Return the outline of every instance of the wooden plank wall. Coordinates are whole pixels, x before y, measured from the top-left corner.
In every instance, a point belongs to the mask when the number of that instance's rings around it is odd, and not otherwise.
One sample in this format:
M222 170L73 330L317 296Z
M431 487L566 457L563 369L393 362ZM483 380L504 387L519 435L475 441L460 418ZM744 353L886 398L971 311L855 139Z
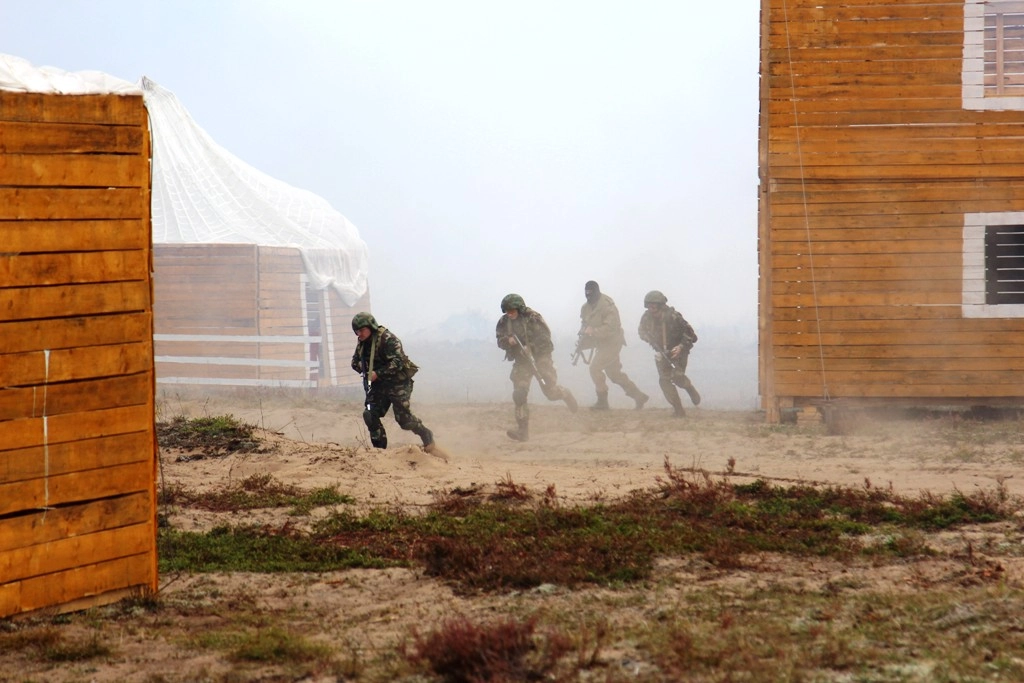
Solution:
M46 608L64 609L108 602L132 590L157 588L154 393L151 290L150 145L147 114L141 96L68 96L0 91L0 617Z
M779 419L779 411L823 399L850 398L989 404L1024 400L1024 318L964 318L961 308L964 273L963 244L965 213L1024 211L1024 146L1024 112L964 110L960 97L964 46L964 3L930 0L763 0L761 22L760 208L759 222L760 290L760 387L769 420Z
M332 291L330 298L309 289L301 254L297 249L248 245L212 244L155 244L155 311L157 378L159 384L317 388L357 383L351 377L339 375L331 363L336 356L330 341L338 338L334 327L317 329L315 320L330 320L348 325L354 311L344 306Z

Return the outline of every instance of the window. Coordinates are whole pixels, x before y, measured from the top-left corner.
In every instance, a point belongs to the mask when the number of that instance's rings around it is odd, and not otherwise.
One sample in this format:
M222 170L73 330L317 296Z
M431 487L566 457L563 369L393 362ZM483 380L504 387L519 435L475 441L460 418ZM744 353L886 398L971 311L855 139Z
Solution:
M964 108L971 109L1024 110L1024 0L965 0L962 93Z
M1024 225L1010 225L1008 226L987 226L985 233L985 276L986 292L985 301L987 305L1004 304L1024 304Z
M994 213L968 213L964 215L963 250L962 313L966 318L1024 318L1024 212L998 212Z
M984 88L986 96L1000 96L1020 94L1024 91L1024 2L985 2L984 27Z

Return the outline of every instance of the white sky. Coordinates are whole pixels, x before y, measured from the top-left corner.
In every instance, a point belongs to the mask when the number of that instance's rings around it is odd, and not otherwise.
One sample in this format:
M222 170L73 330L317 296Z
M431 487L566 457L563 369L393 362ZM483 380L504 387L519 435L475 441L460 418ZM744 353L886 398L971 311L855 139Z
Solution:
M517 291L561 333L575 334L585 281L595 278L618 303L627 330L635 329L645 291L660 288L696 328L721 325L757 328L757 240L758 0L738 0L727 5L670 0L364 1L344 0L4 0L0 10L0 51L68 71L97 70L134 82L144 75L173 92L214 140L247 163L278 179L321 195L355 224L369 246L372 308L378 319L401 335L440 324L450 316L479 311L497 321L501 297Z

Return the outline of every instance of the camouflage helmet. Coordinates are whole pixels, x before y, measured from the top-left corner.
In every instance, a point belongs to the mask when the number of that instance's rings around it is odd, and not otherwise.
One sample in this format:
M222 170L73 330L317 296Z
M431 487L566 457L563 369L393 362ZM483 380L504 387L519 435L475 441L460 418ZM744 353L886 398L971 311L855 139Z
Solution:
M518 310L520 311L526 308L524 299L520 295L512 293L505 296L501 302L501 310L504 314L511 310Z
M358 330L364 327L368 327L373 331L377 330L379 326L373 315L368 312L359 312L352 317L352 328L354 332L358 332Z
M644 298L644 305L646 306L652 304L664 305L667 304L667 298L660 290L652 290L646 294Z

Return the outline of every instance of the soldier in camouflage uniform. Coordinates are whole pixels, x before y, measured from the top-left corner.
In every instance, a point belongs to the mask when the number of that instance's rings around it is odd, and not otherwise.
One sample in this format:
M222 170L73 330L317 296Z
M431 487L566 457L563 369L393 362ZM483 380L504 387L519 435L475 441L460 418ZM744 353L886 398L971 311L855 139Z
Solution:
M659 379L659 384L665 397L672 406L674 416L681 417L685 415L676 386L683 388L689 395L694 405L698 405L701 399L699 393L685 373L690 349L697 340L697 336L693 329L678 311L667 305L667 297L659 291L653 290L645 296L644 302L646 310L641 319L638 332L641 339L651 345L657 353L655 358Z
M581 308L580 315L579 350L594 349L594 353L589 365L590 376L595 385L597 401L592 408L596 410L608 410L608 385L606 379L623 388L627 396L635 401L635 408L639 411L650 398L638 388L623 371L620 358L621 349L626 344L618 310L613 300L601 292L597 281L588 281L585 285L586 302Z
M549 328L540 314L526 306L522 297L516 294L509 294L502 299L501 308L503 314L496 326L497 346L505 351L506 359L514 362L510 376L513 386L513 398L517 428L506 433L513 440L526 441L529 435L529 415L528 396L532 381L535 376L545 397L552 401L563 400L573 413L578 409L575 398L569 390L557 384L557 373L551 357L554 349Z
M411 431L421 438L424 449L430 454L436 450L432 433L411 411L410 405L414 375L419 369L404 353L401 342L394 334L379 324L369 312L359 312L352 318L352 327L358 340L351 364L352 368L363 376L364 387L367 392L363 419L369 431L372 446L383 449L387 447L387 435L381 419L393 405L395 419L401 428Z

